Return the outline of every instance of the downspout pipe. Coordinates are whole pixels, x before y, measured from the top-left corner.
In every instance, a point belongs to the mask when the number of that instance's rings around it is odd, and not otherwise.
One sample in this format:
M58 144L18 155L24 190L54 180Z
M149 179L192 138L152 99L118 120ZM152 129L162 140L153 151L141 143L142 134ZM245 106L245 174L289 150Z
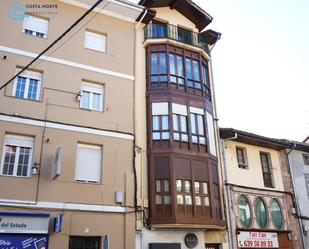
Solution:
M210 79L212 97L213 103L214 118L216 129L217 137L218 145L217 143L218 149L218 153L219 153L218 157L221 161L221 165L223 165L224 170L222 170L221 183L225 180L226 175L224 169L225 171L226 166L225 165L225 160L223 155L224 153L224 146L221 146L220 139L220 133L218 121L219 121L217 114L217 110L215 94L214 79L213 75L212 60L211 54L209 53L210 74ZM230 232L231 222L230 209L229 207L226 211L227 218L228 234L230 244L233 243ZM214 47L216 44L220 39L220 37L218 37L218 38L214 44L209 51L210 52ZM225 184L223 184L223 188L225 188ZM228 193L228 191L227 190L226 197Z
M237 248L233 246L235 244L233 239L232 230L232 218L231 214L232 206L231 202L232 198L231 199L231 195L230 188L232 187L225 184L228 182L228 180L227 165L226 160L224 142L226 140L233 140L237 139L238 135L236 132L233 137L224 139L221 139L221 144L220 142L221 148L221 153L223 169L223 178L224 182L225 196L226 200L225 201L227 205L226 214L227 214L227 218L228 234L230 245L231 247L229 248Z
M288 160L287 165L288 163L288 168L290 172L292 184L292 187L295 198L295 205L297 212L297 216L301 232L301 236L302 244L303 249L305 249L304 233L303 228L301 211L299 207L298 196L297 198L295 183L293 172L293 170L291 166L290 158L290 154L295 150L296 146L296 144L294 143L292 143L292 149L289 150L286 154Z

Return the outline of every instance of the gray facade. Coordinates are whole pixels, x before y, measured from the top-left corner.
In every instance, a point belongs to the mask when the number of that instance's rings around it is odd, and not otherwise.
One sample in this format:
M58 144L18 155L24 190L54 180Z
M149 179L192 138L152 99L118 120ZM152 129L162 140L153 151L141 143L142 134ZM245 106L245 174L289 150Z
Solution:
M292 150L289 154L289 161L291 168L291 173L293 180L295 192L295 196L297 203L298 209L297 211L299 215L302 225L302 236L305 244L305 248L309 248L309 189L309 164L306 158L307 155L309 159L309 145L307 152L299 150Z

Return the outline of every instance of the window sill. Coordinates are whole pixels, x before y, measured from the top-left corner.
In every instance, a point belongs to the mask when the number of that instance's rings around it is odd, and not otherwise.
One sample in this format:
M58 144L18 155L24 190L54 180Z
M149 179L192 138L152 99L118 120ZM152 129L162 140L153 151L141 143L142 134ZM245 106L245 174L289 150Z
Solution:
M21 33L24 35L26 35L32 37L43 39L47 40L48 38L48 36L47 35L42 37L30 34L26 34L24 30L23 29Z
M25 179L29 179L29 180L33 178L32 176L20 176L10 175L6 175L0 174L0 177L7 177L14 178Z
M100 53L106 55L107 53L106 49L105 51L97 50L92 48L84 47L85 50L88 50Z
M34 100L26 98L19 97L12 95L8 97L12 97L16 99L28 101L32 102L41 103L43 102L39 99L38 100Z
M88 181L82 180L77 180L75 179L74 183L83 184L99 185L103 185L102 184L101 182Z
M104 111L102 110L96 110L85 108L80 107L79 109L82 110L92 112L100 113L104 113Z

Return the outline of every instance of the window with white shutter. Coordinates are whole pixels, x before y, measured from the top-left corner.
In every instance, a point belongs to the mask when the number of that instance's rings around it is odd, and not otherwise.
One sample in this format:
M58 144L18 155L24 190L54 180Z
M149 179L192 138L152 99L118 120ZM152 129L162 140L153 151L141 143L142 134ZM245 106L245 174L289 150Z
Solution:
M101 146L97 146L79 143L77 146L76 165L76 171L75 180L85 182L100 183L101 179L102 157L102 148Z
M106 51L106 35L94 32L88 31L86 31L85 34L85 42L84 44L85 48L91 49L94 50L105 53Z
M43 18L37 17L35 16L25 15L23 22L23 28L22 32L26 34L42 38L47 38L48 30L48 20Z
M0 174L8 176L27 177L31 176L31 168L33 152L33 147L34 141L33 137L20 136L14 135L6 135L5 138L2 156L0 170Z
M27 70L22 73L15 79L12 92L12 96L16 97L30 100L37 101L40 99L41 85L42 77L42 73L28 70ZM17 73L18 72L22 69L17 69Z

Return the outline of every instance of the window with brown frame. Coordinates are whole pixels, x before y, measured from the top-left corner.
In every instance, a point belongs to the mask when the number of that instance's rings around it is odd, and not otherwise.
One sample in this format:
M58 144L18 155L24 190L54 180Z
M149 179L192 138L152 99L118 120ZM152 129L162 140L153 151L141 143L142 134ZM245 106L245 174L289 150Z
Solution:
M159 83L163 82L165 83L168 81L167 76L167 63L166 54L165 52L161 52L159 53L151 53L151 74L150 81L153 83Z
M202 63L202 78L204 90L204 93L207 99L207 100L211 101L211 94L210 83L208 75L208 67L204 64L206 63Z
M237 157L238 167L242 169L248 169L248 165L247 161L246 152L245 148L236 147L236 153Z
M188 137L187 120L187 116L178 114L173 114L173 120L174 140L186 142L188 142Z
M309 154L302 154L303 158L304 165L309 166Z
M186 58L185 60L186 70L186 79L187 87L196 88L194 89L202 90L202 86L200 77L200 73L199 62L190 58Z
M206 182L195 181L194 184L195 201L195 205L198 206L210 206L209 192L208 187L208 183Z
M176 179L176 184L177 200L177 204L180 205L192 205L192 195L191 180Z
M155 140L169 140L170 136L169 135L169 126L168 115L153 115L152 118L152 139Z
M184 77L183 58L182 56L170 53L169 56L169 58L170 82L174 84L177 84L179 88L184 89L185 81Z
M157 179L156 182L156 197L155 201L156 205L171 204L170 186L169 180L163 179Z
M152 21L151 30L151 34L152 36L150 37L155 38L166 38L167 36L167 25L168 24L157 21L153 20L155 21Z
M268 187L273 188L272 176L270 166L271 164L269 154L264 152L260 152L260 156L262 168L264 184L265 187Z
M204 145L206 145L206 139L204 122L204 116L200 114L192 113L190 113L190 119L192 138L191 136L192 143L196 143Z

